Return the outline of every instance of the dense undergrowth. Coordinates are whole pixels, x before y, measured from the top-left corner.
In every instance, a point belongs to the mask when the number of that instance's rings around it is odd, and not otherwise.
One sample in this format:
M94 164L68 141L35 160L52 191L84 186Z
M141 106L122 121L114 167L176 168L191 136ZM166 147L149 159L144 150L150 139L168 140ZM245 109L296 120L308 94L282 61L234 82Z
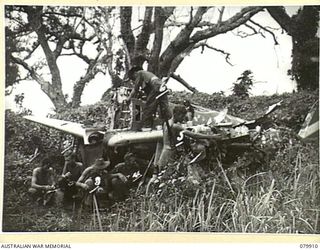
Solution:
M277 233L291 233L314 234L320 232L320 191L319 144L315 142L309 143L302 142L295 136L312 104L318 99L318 93L301 92L292 94L253 97L246 99L225 96L218 94L192 94L181 92L171 94L171 100L180 104L184 98L202 106L218 110L227 106L230 114L247 119L253 119L262 115L271 104L283 100L282 107L273 114L273 127L280 131L280 142L270 145L268 157L257 160L249 154L239 157L228 167L221 165L219 161L208 162L210 171L200 171L197 182L188 181L188 164L183 160L185 156L182 151L160 174L158 182L131 190L129 198L106 208L101 207L100 216L104 232L105 231L210 232ZM40 163L41 155L30 164L28 160L41 143L42 154L49 153L54 159L57 175L61 172L63 161L60 155L65 135L27 121L21 115L6 111L5 124L6 129L4 182L3 231L99 231L98 222L91 210L85 210L80 214L73 213L72 208L42 207L32 203L27 194L33 169ZM96 125L103 124L107 118L107 102L102 102L97 104L63 112L54 117Z

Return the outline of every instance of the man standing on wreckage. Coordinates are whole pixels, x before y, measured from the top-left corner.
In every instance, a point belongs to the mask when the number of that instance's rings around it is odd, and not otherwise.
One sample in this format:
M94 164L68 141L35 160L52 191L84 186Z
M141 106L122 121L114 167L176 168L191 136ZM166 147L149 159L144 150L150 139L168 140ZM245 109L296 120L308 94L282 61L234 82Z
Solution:
M165 83L160 80L157 76L152 73L148 71L143 70L141 66L133 66L128 73L128 78L134 82L134 86L132 91L126 102L129 103L134 96L141 90L147 95L146 101L145 108L142 115L142 119L141 126L137 131L141 131L143 127L152 129L153 125L154 117L158 107L160 107L160 117L163 121L163 147L161 150L159 142L157 145L155 160L156 169L164 167L167 163L170 157L171 151L171 143L172 138L171 127L173 123L172 116L173 118L172 112L169 107L168 98L167 94L168 92L166 88ZM159 154L160 150L161 152L160 157Z

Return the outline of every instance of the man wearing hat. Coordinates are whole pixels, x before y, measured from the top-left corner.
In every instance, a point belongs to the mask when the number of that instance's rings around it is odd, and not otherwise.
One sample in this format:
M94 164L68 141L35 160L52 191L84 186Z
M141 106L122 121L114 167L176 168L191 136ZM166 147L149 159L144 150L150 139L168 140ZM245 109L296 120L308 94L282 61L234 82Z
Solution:
M166 121L172 118L172 113L169 107L167 94L162 94L161 86L163 86L163 82L154 74L148 71L143 70L140 66L133 66L128 73L128 78L134 81L134 87L127 101L130 102L131 98L135 96L139 90L143 90L147 97L146 102L145 108L142 117L142 126L147 127L151 127L152 129L153 123L153 116L156 112L159 105L160 107L160 117Z
M114 195L117 194L116 196L122 195L123 194L118 194L119 190L123 190L127 191L126 187L127 178L123 174L119 173L115 173L113 174L109 173L108 168L110 165L110 161L106 161L102 158L98 158L93 165L84 170L82 174L78 180L76 184L77 186L89 191L96 189L98 193L107 193L109 198L113 199L118 198Z

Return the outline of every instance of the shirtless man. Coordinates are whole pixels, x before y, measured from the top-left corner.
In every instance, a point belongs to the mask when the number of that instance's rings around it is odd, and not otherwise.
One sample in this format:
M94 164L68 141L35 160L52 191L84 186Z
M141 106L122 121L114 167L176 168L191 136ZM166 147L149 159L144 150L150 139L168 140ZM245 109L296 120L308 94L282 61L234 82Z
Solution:
M46 159L43 159L42 164L41 166L34 169L33 171L31 183L31 188L29 188L29 192L32 196L34 199L39 201L43 199L44 199L44 195L49 191L55 189L55 185L53 171L52 167L50 167L50 161L48 158L44 158Z
M64 195L64 201L66 202L70 202L77 194L77 189L75 184L80 177L83 171L83 164L80 162L76 162L76 155L73 153L66 157L66 159L62 173L61 177L59 179L58 183L61 190L63 191Z

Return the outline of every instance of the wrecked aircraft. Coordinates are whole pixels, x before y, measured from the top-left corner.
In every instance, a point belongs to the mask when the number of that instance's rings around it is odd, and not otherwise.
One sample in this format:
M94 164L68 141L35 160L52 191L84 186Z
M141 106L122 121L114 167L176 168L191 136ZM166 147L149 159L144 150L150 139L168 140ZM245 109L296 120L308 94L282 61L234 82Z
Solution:
M66 133L74 136L75 139L68 150L76 151L80 153L82 162L85 167L92 165L97 158L109 159L112 167L123 160L127 152L131 152L139 158L145 159L157 166L157 161L159 161L159 150L172 151L187 144L193 153L194 158L190 160L190 164L197 162L205 158L207 149L214 144L223 144L227 150L233 152L246 150L252 147L255 141L263 131L269 129L265 123L269 114L270 114L280 106L281 102L275 104L269 107L264 116L255 120L249 121L227 114L227 109L220 111L220 112L201 107L196 105L192 105L193 112L192 119L175 121L172 127L174 137L169 140L163 137L169 136L164 133L159 117L156 116L153 130L142 129L142 131L136 131L136 128L140 125L145 102L139 99L132 99L131 105L125 105L124 101L130 93L130 89L125 87L121 87L114 90L108 118L107 125L103 127L89 127L78 123L49 118L44 118L32 116L25 116L24 118L29 120ZM172 105L173 110L178 105Z

